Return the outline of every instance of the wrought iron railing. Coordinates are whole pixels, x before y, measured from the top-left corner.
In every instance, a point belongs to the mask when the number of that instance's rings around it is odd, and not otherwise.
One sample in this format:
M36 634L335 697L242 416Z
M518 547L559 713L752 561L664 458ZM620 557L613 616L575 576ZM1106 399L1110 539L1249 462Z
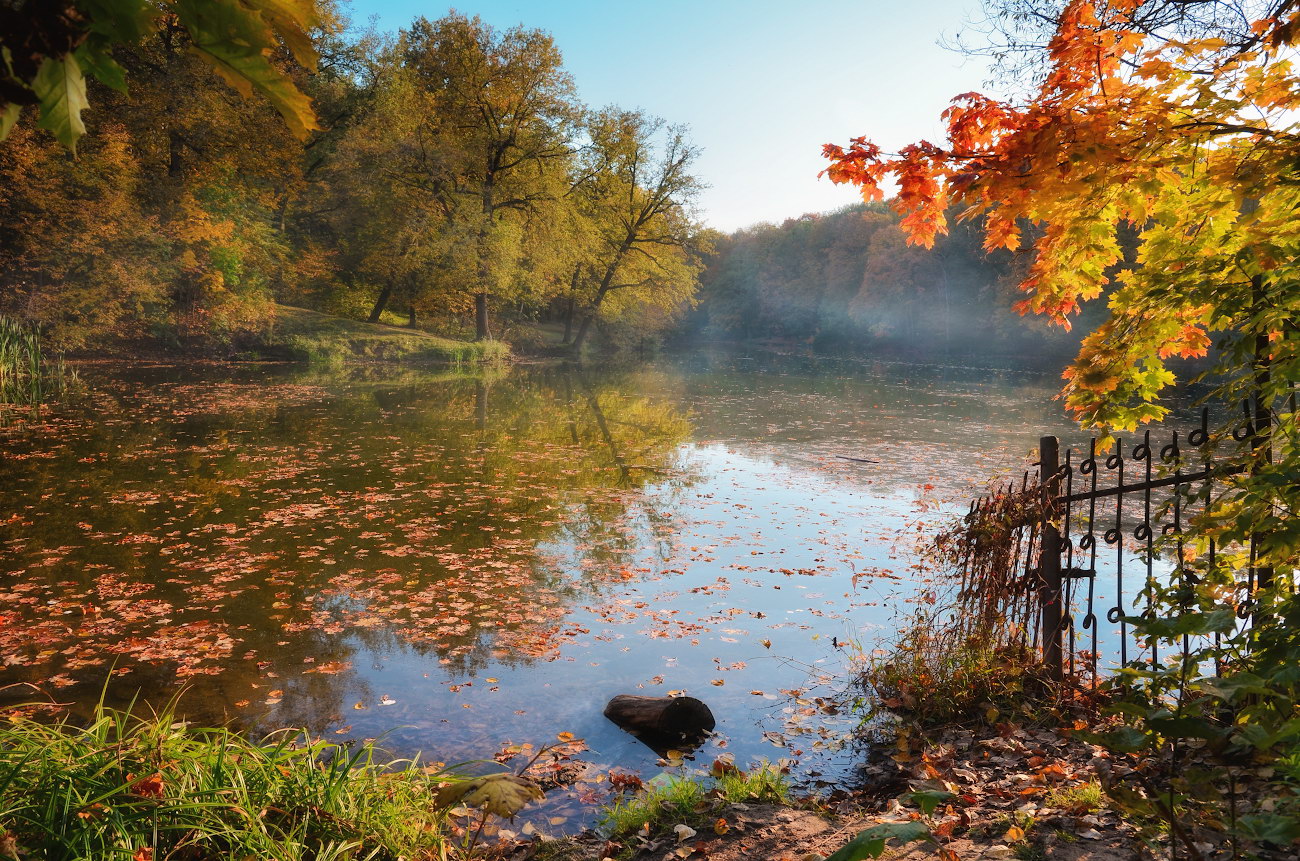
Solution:
M1116 440L1100 451L1097 438L1091 441L1084 456L1072 449L1062 451L1056 436L1044 436L1040 441L1036 490L1030 472L1021 483L1020 495L1037 493L1039 505L1018 524L1008 545L1025 591L1038 594L1035 618L1017 620L1041 654L1048 673L1057 679L1084 675L1097 684L1099 663L1108 658L1122 666L1137 658L1160 661L1157 644L1137 639L1127 619L1156 614L1159 593L1186 594L1188 603L1199 576L1184 538L1185 530L1227 486L1225 480L1243 470L1238 461L1218 460L1221 438L1210 432L1208 408L1201 413L1200 426L1185 434L1173 429L1162 446L1147 430L1135 441ZM1273 573L1256 565L1253 539L1246 564L1237 574L1234 594L1224 597L1243 619L1249 618L1256 591ZM1259 437L1269 431L1247 407L1244 419L1229 431L1237 443ZM972 503L969 518L976 519L1016 490L1012 484ZM1212 539L1201 548L1212 571L1221 550ZM963 589L979 588L979 584L963 582ZM1112 628L1102 631L1101 618Z

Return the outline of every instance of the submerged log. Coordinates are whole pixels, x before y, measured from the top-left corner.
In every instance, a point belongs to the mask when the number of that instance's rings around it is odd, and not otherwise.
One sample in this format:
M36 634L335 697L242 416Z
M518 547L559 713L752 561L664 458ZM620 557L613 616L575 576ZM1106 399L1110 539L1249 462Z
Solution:
M617 695L610 700L603 711L604 715L622 728L635 733L660 737L684 737L699 736L714 729L716 722L708 706L701 701L692 697L649 697L633 695Z

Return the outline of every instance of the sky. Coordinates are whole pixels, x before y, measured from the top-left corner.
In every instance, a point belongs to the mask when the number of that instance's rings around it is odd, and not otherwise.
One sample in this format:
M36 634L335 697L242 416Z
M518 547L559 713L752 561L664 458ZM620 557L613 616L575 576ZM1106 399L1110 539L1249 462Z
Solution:
M699 199L699 215L706 224L724 231L835 209L860 199L856 191L819 178L822 144L864 135L890 150L922 138L942 140L939 114L956 94L981 89L988 75L984 60L964 57L937 44L979 13L979 0L753 0L557 0L550 2L511 0L460 0L454 8L501 29L520 24L552 33L584 101L594 107L609 105L638 109L690 127L692 140L703 149L696 171L708 186ZM359 23L374 17L381 30L396 31L418 16L438 18L452 8L430 0L352 0L352 13Z

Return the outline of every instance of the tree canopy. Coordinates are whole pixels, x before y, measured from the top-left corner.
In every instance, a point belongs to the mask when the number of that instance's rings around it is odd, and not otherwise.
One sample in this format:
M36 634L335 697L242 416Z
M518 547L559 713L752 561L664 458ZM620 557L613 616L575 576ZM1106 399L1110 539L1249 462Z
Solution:
M114 54L114 49L139 45L159 26L185 31L190 51L241 93L249 96L255 90L270 101L297 137L304 138L318 127L310 102L275 55L283 49L305 68L313 69L318 57L309 33L320 24L314 0L171 0L155 3L144 0L60 0L56 2L21 1L0 6L0 141L8 135L25 106L39 106L39 124L70 149L87 130L81 115L89 106L86 74L122 93L128 92L128 71Z
M1274 374L1267 396L1285 395L1294 376L1295 344L1288 334L1296 309L1297 186L1295 182L1300 87L1292 61L1298 26L1293 2L1264 3L1238 32L1202 24L1186 35L1173 11L1212 4L1073 0L1055 15L1037 85L1022 101L966 92L944 112L948 137L941 145L922 140L889 155L865 138L825 147L831 180L858 184L868 199L879 199L887 177L899 184L895 204L910 242L927 247L950 228L946 212L956 206L960 219L982 219L987 250L1032 248L1032 261L1019 285L1026 295L1017 306L1068 327L1082 305L1110 290L1109 318L1088 335L1067 377L1067 404L1087 423L1126 429L1166 414L1157 397L1175 378L1167 362L1173 357L1205 355L1214 334L1222 337L1233 393L1239 396L1257 383L1251 361L1259 341ZM1137 231L1138 256L1125 261L1120 238L1125 228ZM1034 239L1024 240L1027 225L1035 226Z
M505 315L500 329L548 317L578 328L577 347L591 331L662 332L694 302L701 232L689 206L700 185L690 170L695 151L684 130L640 113L584 106L550 34L521 26L501 31L456 12L437 20L420 18L396 35L358 29L330 3L186 0L157 4L99 4L86 1L4 30L6 137L0 150L0 312L42 326L57 348L86 348L113 336L225 348L259 336L272 325L276 301L379 322L399 322L452 334L489 338L489 309ZM37 73L66 78L98 69L63 98L64 114L20 110L42 100ZM222 39L244 46L233 60Z

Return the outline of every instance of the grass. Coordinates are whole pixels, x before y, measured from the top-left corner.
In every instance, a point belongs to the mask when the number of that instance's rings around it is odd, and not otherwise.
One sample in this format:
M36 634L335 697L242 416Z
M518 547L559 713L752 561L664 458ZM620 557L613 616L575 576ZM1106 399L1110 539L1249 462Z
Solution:
M699 779L682 776L669 776L652 781L640 792L623 798L607 809L602 824L609 836L615 839L641 833L655 834L681 824L694 828L707 826L724 806L735 803L761 803L790 804L791 785L778 766L763 763L746 772L730 767L715 769L713 776Z
M0 725L0 857L150 861L171 858L198 861L253 858L275 861L387 861L444 858L450 842L444 829L445 814L433 805L437 781L447 777L427 774L414 761L380 762L371 744L348 747L310 740L300 731L284 731L258 743L222 728L199 728L175 721L169 713L143 719L100 708L87 726L64 722L49 724L15 716Z
M69 373L60 355L52 363L44 351L40 327L0 315L0 419L5 405L38 406L47 400L64 395L69 385L77 381L75 372Z
M1104 792L1099 781L1094 780L1072 786L1054 789L1046 796L1045 803L1048 807L1060 808L1076 814L1088 813L1101 809L1104 803Z
M263 345L266 351L298 360L335 365L357 362L389 362L410 361L444 363L456 365L505 361L509 355L509 348L500 341L464 341L441 337L417 330L381 324L373 324L279 304L273 329Z

